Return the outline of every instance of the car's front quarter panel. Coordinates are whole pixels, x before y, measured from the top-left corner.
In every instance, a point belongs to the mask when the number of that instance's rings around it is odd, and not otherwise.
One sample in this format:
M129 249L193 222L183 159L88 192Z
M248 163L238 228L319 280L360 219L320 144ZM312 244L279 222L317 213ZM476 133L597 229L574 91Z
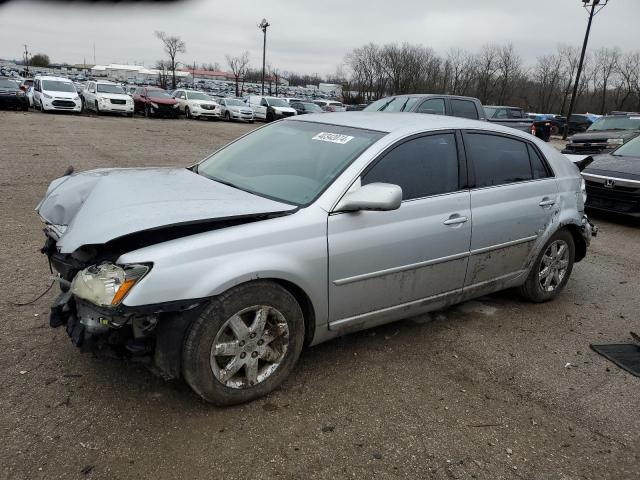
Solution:
M293 283L305 292L313 306L317 326L327 323L327 242L326 237L327 213L315 206L310 206L289 215L211 231L174 240L126 253L119 258L119 264L153 263L152 269L124 300L125 306L141 306L180 300L207 298L224 292L235 285L258 279L271 278Z

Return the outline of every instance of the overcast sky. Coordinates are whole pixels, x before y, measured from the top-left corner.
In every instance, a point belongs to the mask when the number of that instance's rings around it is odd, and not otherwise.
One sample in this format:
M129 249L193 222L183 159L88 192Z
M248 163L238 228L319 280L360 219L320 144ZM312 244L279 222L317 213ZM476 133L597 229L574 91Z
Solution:
M581 45L588 17L580 0L210 0L184 0L173 3L124 5L120 4L97 5L91 3L50 1L43 3L20 0L13 0L0 6L0 58L21 58L24 43L28 44L31 53L47 53L53 62L92 63L94 42L97 64L134 63L151 65L164 56L160 44L153 34L156 29L180 36L186 42L187 50L179 59L186 63L219 63L226 69L225 54L236 55L247 49L253 66L261 65L262 33L256 26L264 16L271 24L268 33L267 62L282 70L322 74L333 73L349 50L367 43L408 42L426 44L442 54L451 46L475 50L484 43L513 43L527 63L533 63L538 55L554 50L558 43ZM639 49L640 0L610 0L609 4L595 19L589 47L618 46L624 50Z

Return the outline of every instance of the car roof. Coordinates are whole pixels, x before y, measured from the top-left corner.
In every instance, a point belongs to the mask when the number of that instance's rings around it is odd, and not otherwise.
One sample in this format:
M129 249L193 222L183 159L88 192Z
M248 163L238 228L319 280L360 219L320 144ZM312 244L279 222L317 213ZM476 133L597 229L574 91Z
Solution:
M483 105L483 107L497 108L512 109L522 110L522 108L518 107L511 106L493 105Z
M301 115L285 119L285 121L298 121L313 122L392 133L400 134L432 130L455 129L479 129L518 136L529 139L533 138L530 134L508 127L489 122L450 116L436 115L417 113L410 113L396 112L392 113L378 112L347 111L343 112Z

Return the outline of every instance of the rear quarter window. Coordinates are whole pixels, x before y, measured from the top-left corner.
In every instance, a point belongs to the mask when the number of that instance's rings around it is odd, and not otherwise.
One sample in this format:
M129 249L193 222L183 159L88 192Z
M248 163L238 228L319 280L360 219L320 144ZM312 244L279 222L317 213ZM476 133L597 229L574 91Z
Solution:
M455 99L451 99L450 102L452 113L453 116L472 119L479 119L478 111L474 102L467 100Z

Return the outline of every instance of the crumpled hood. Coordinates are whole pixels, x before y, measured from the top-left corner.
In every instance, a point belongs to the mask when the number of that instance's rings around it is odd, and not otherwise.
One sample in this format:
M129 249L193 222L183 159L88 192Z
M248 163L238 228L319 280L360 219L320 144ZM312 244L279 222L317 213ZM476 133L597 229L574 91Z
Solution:
M584 171L584 173L589 173L636 180L640 180L640 158L606 154L602 155L594 156L594 160Z
M71 253L83 245L102 244L119 237L133 233L173 225L289 211L296 210L295 206L271 200L213 181L184 168L137 168L133 169L99 169L59 178L51 183L44 198L35 209L46 223L54 225L61 234L57 246L62 253Z

